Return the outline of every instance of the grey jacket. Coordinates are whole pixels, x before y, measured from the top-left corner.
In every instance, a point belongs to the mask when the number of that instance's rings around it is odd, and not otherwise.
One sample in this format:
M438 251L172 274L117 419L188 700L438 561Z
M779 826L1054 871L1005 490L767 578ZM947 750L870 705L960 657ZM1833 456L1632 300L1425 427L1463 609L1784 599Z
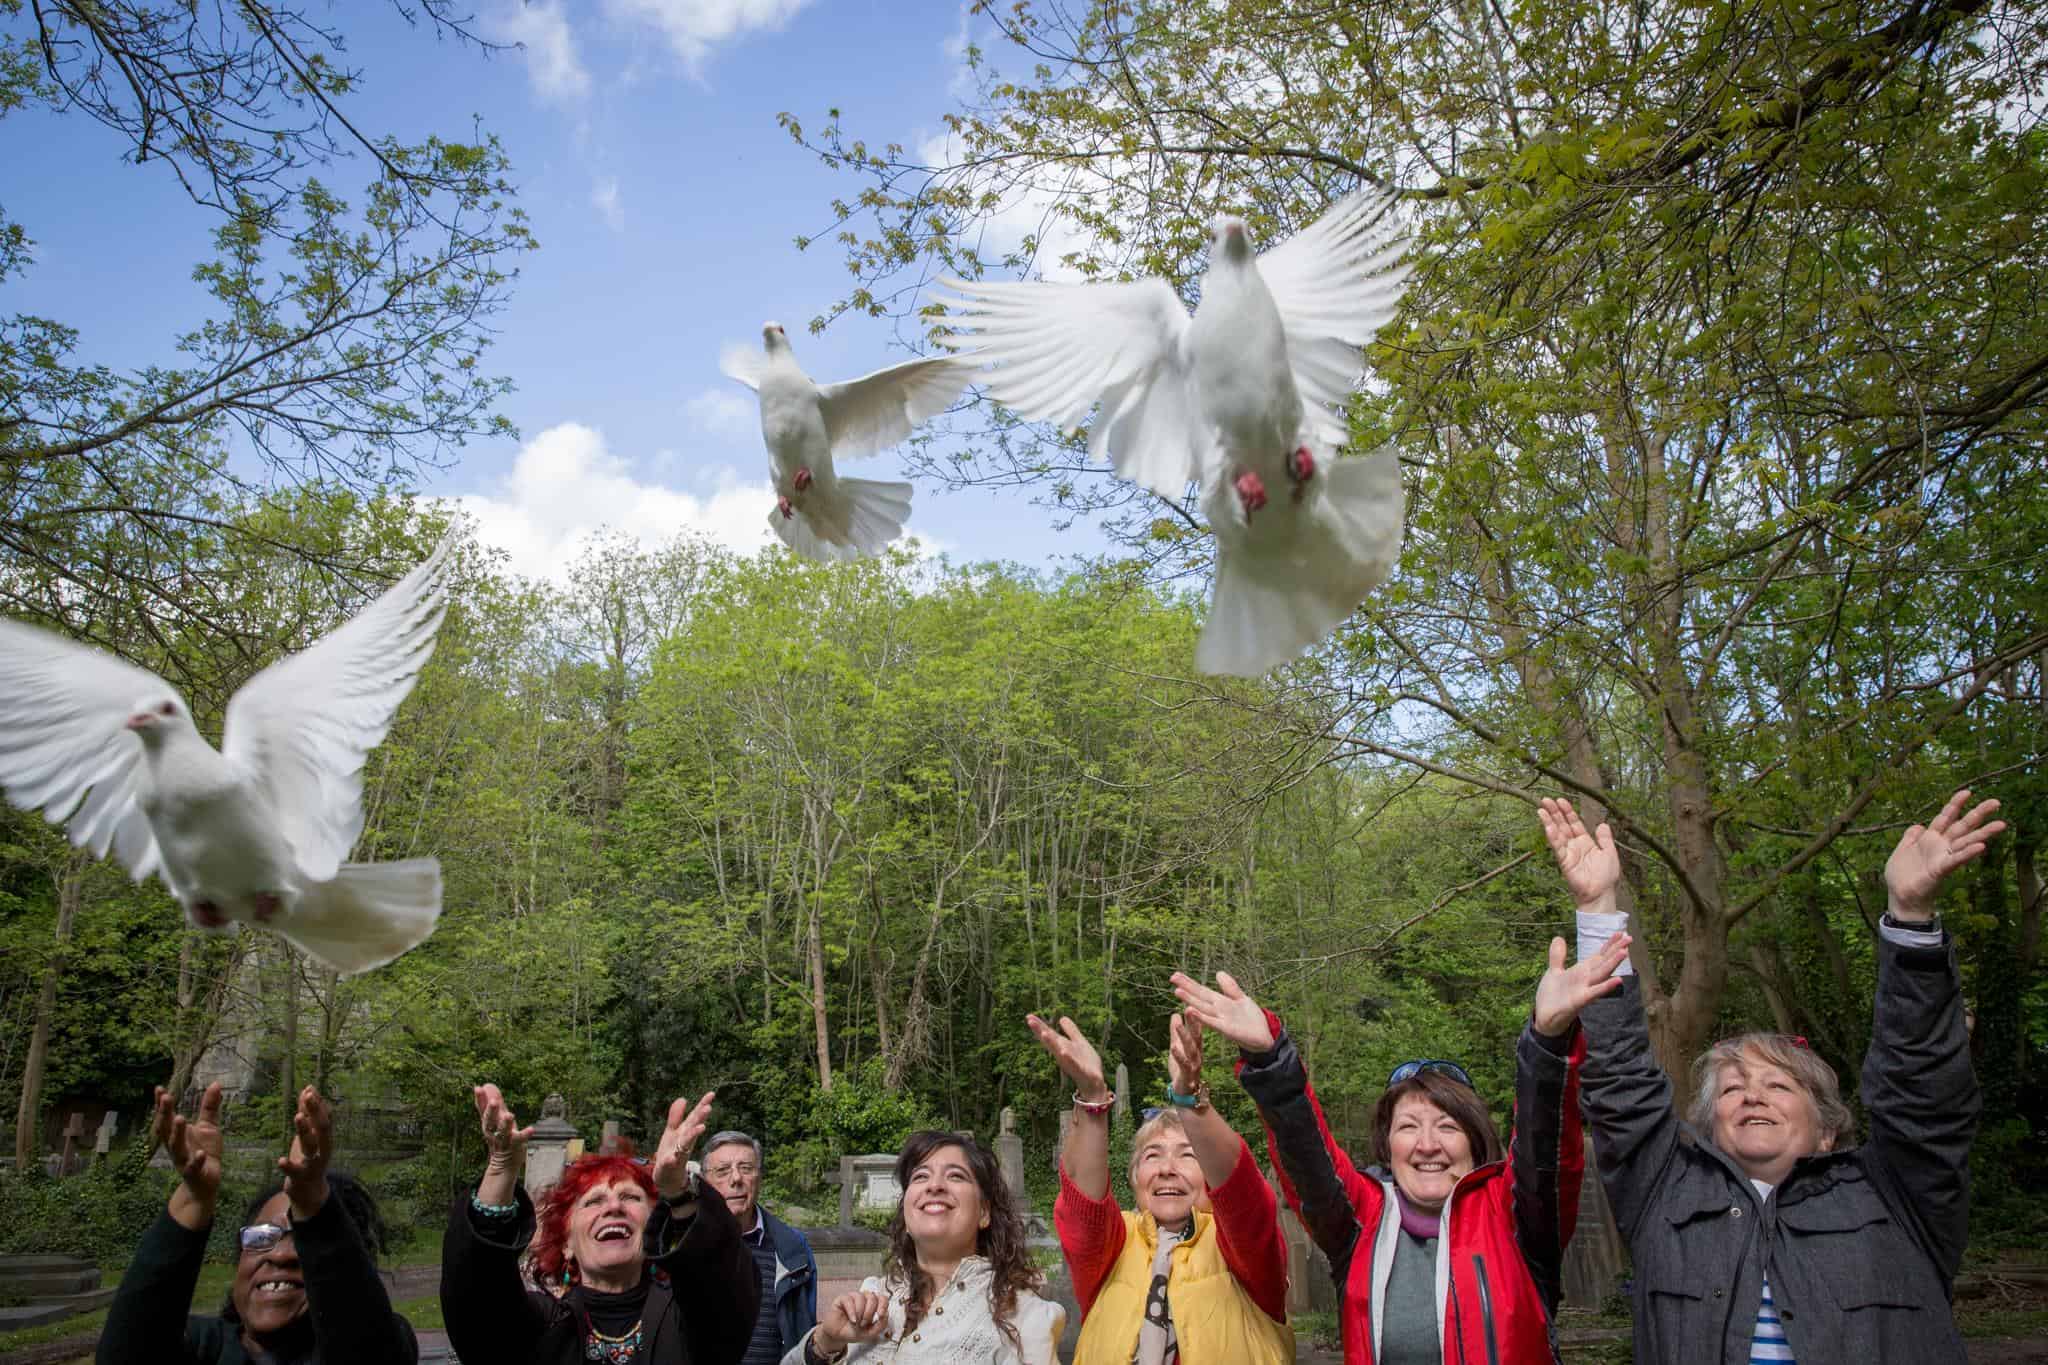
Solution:
M1953 945L1944 931L1940 947L1908 947L1880 934L1873 1034L1863 1069L1862 1092L1871 1132L1861 1145L1803 1159L1765 1201L1734 1161L1675 1114L1671 1084L1652 1053L1636 980L1586 1008L1580 1018L1590 1043L1580 1092L1603 1184L1634 1263L1634 1359L1642 1365L1746 1364L1764 1275L1799 1365L1960 1365L1966 1355L1951 1313L1950 1294L1968 1234L1968 1157L1981 1103L1969 1056Z

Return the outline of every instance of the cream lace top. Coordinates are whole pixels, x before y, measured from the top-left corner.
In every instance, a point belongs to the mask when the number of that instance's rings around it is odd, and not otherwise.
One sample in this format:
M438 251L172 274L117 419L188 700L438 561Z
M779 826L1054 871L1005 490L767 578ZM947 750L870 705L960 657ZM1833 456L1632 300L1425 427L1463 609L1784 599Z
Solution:
M914 1331L906 1336L903 1331L909 1286L870 1276L861 1284L862 1290L888 1295L889 1329L879 1341L850 1345L845 1365L1000 1365L1058 1365L1057 1345L1065 1326L1065 1309L1029 1291L1019 1291L1013 1322L1022 1350L1001 1331L990 1314L989 1289L994 1270L986 1259L976 1255L965 1260ZM783 1359L780 1365L804 1365L804 1344L800 1341Z

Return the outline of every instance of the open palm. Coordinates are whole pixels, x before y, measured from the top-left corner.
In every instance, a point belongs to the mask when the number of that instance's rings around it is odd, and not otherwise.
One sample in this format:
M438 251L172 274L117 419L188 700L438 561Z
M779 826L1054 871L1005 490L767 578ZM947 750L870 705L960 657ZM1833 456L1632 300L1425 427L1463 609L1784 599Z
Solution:
M1626 933L1612 935L1597 954L1566 967L1566 944L1563 938L1552 938L1547 969L1539 982L1531 1017L1537 1031L1552 1038L1565 1036L1586 1004L1621 987L1624 979L1614 974L1626 957L1631 938Z
M1038 1016L1027 1015L1027 1024L1040 1043L1053 1058L1061 1071L1073 1082L1084 1100L1098 1099L1106 1086L1102 1061L1096 1049L1086 1038L1071 1018L1061 1016L1056 1030Z
M2000 808L1998 800L1987 800L1964 812L1971 793L1967 788L1956 792L1928 826L1913 825L1905 831L1886 864L1885 879L1893 911L1912 919L1930 918L1939 883L1946 874L1982 855L1989 840L2006 829L2005 821L1986 821Z
M1577 904L1583 909L1610 896L1620 881L1621 865L1610 827L1604 821L1589 833L1575 808L1567 800L1546 798L1539 802L1538 817L1563 877Z
M686 1098L678 1097L670 1106L662 1135L658 1143L651 1170L657 1186L665 1197L674 1198L688 1187L688 1159L709 1125L709 1114L716 1093L707 1092L693 1104Z
M1244 1051L1257 1054L1272 1050L1275 1039L1263 1008L1248 996L1230 974L1218 972L1216 989L1209 988L1184 973L1174 973L1171 979L1177 997L1186 1007L1190 1019L1226 1037Z

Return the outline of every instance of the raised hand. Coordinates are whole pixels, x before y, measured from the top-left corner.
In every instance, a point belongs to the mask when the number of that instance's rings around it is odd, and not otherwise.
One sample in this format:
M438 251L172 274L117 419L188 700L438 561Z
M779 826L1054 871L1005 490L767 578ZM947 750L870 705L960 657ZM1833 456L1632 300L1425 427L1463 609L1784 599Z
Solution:
M837 1355L852 1343L876 1341L882 1337L889 1327L888 1298L875 1291L855 1290L837 1296L818 1318L815 1344L823 1356Z
M1890 913L1897 919L1920 921L1932 919L1938 882L1949 872L1975 859L1983 852L1989 840L2008 828L2003 821L1984 822L1999 809L2000 803L1991 798L1963 812L1972 792L1965 789L1955 792L1930 824L1909 826L1884 867Z
M1061 1016L1057 1031L1035 1014L1027 1015L1027 1025L1061 1070L1075 1085L1081 1099L1093 1103L1106 1099L1109 1095L1102 1062L1098 1052L1069 1017Z
M1552 1038L1566 1035L1584 1007L1592 1001L1621 987L1623 978L1614 974L1626 958L1631 939L1625 932L1612 935L1597 954L1567 968L1565 939L1558 937L1551 941L1547 970L1539 982L1531 1016L1537 1031Z
M653 1158L651 1171L657 1187L665 1198L674 1199L688 1189L688 1160L708 1127L710 1110L715 1097L715 1092L706 1092L693 1105L687 1098L679 1097L672 1102Z
M1201 1083L1203 1064L1202 1042L1203 1030L1201 1023L1189 1012L1183 1011L1170 1016L1169 1060L1169 1083L1172 1089L1182 1095L1194 1095Z
M485 1173L479 1183L476 1198L483 1204L508 1205L515 1201L514 1186L524 1173L526 1144L533 1131L532 1126L518 1128L515 1114L495 1084L486 1083L473 1088L473 1095L488 1156Z
M1611 898L1621 876L1621 865L1610 827L1604 821L1589 833L1571 802L1556 798L1545 798L1538 803L1539 819L1567 886L1580 909L1595 909Z
M224 1144L219 1122L223 1096L222 1087L217 1081L204 1090L195 1118L188 1120L176 1112L175 1096L165 1087L155 1087L152 1129L155 1140L167 1150L180 1176L180 1184L171 1201L172 1215L185 1227L197 1229L211 1224L223 1175L222 1161Z
M1212 990L1186 974L1175 972L1171 978L1177 998L1184 1004L1189 1018L1227 1038L1244 1051L1255 1054L1270 1051L1276 1042L1263 1009L1247 996L1231 975L1221 972L1217 974L1217 988Z
M324 1205L329 1191L326 1175L333 1151L333 1110L314 1087L309 1085L301 1091L293 1121L294 1136L289 1152L277 1162L294 1219L311 1218Z

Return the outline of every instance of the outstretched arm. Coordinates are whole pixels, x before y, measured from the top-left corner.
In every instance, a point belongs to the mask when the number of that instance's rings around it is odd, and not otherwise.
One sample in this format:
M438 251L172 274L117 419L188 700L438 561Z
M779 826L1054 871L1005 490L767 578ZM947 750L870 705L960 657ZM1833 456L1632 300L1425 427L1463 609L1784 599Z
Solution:
M1287 1256L1278 1221L1277 1201L1245 1142L1209 1102L1203 1082L1202 1026L1191 1014L1175 1014L1170 1020L1169 1075L1174 1092L1201 1097L1199 1105L1182 1110L1183 1126L1204 1176L1219 1233L1219 1247L1235 1279L1271 1319L1285 1322Z
M473 1096L489 1158L474 1195L461 1194L451 1206L449 1225L443 1239L440 1299L452 1346L460 1357L478 1360L518 1358L544 1330L545 1318L522 1285L519 1263L536 1230L535 1210L516 1177L523 1168L525 1143L532 1130L518 1127L515 1115L495 1084L474 1087Z
M1551 797L1539 803L1539 818L1561 873L1577 905L1580 963L1558 978L1548 973L1539 992L1538 1013L1554 1022L1569 1012L1573 1002L1588 1043L1581 1088L1584 1117L1592 1128L1603 1184L1623 1235L1633 1241L1639 1219L1677 1150L1680 1130L1669 1079L1654 1055L1636 979L1626 960L1627 937L1614 893L1622 871L1610 828L1603 823L1589 833L1571 803ZM1552 962L1562 969L1560 945L1554 944ZM1620 987L1607 984L1610 977L1623 978Z
M411 1365L418 1357L417 1341L409 1322L392 1311L389 1296L360 1230L331 1194L326 1175L334 1149L332 1109L314 1087L308 1086L299 1094L291 1150L276 1163L283 1177L316 1341L322 1359L360 1361L367 1365Z
M177 1114L173 1095L161 1086L155 1090L152 1123L155 1140L167 1149L180 1178L165 1210L145 1234L129 1262L109 1309L95 1355L100 1365L213 1359L219 1344L188 1341L187 1319L214 1217L222 1176L221 1085L208 1085L192 1120Z
M1105 1082L1102 1059L1071 1018L1060 1016L1057 1030L1035 1015L1028 1015L1027 1024L1074 1089L1075 1100L1060 1158L1061 1182L1054 1209L1055 1230L1082 1313L1088 1312L1123 1248L1126 1235L1125 1221L1110 1192L1108 1161L1111 1092Z
M1885 868L1889 909L1880 927L1879 964L1872 1037L1862 1073L1861 1091L1872 1127L1869 1146L1907 1216L1916 1221L1946 1280L1954 1278L1969 1234L1968 1156L1981 1110L1980 1092L1970 1061L1954 946L1934 915L1939 885L1946 874L1976 859L2006 824L1990 819L2000 804L1992 799L1965 810L1970 792L1957 791L1931 824L1906 830Z

